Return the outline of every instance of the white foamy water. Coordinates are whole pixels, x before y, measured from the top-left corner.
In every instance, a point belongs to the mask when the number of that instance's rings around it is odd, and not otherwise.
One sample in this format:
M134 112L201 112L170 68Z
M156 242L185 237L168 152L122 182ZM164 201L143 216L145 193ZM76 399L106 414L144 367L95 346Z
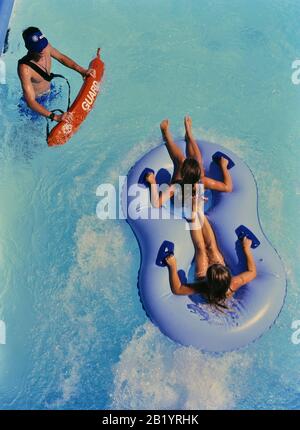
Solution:
M148 322L137 329L133 337L122 353L114 372L114 389L112 396L111 407L115 409L227 409L234 408L237 400L240 396L240 388L247 372L251 366L251 360L241 351L220 356L203 353L191 347L187 348L179 346L167 340L152 323Z
M287 9L285 2L251 1L246 8L244 2L175 1L171 0L146 2L96 0L85 9L81 0L72 0L72 15L67 0L43 0L44 8L37 0L25 1L17 0L6 60L8 88L0 96L0 125L2 136L0 151L0 195L2 204L0 216L0 318L7 322L7 344L0 351L0 408L59 409L134 408L300 408L299 349L291 343L291 321L300 318L297 256L299 252L299 197L295 198L299 173L299 87L293 86L290 79L292 61L299 56L299 0L291 0ZM101 183L117 181L144 153L161 142L160 121L169 117L174 138L183 137L183 118L187 113L193 117L195 138L214 141L232 150L250 166L257 180L259 192L259 212L264 230L284 261L289 281L286 304L276 324L255 343L238 352L215 356L174 344L148 322L141 306L136 285L140 260L137 242L126 222L100 222L96 217L96 188ZM21 89L16 72L16 60L25 54L21 32L28 25L39 25L54 46L85 67L100 45L106 69L101 95L94 109L78 132L66 146L50 150L45 144L45 123L34 124L20 117L17 107ZM80 76L56 63L52 71L65 74L70 80L74 98L82 83ZM55 107L65 107L65 87L62 96L55 103ZM77 36L89 31L89 42Z

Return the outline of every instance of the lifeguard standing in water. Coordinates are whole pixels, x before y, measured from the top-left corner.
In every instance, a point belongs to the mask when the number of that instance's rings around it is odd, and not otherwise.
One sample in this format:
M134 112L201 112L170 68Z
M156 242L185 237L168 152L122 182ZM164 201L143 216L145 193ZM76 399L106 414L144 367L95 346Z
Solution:
M23 111L27 110L31 114L36 117L41 115L50 119L58 122L67 120L69 114L65 112L58 116L46 108L48 104L57 94L54 86L51 82L51 73L52 57L65 66L81 74L84 79L93 73L91 69L86 69L77 64L75 61L63 54L51 45L39 28L33 27L28 27L22 34L28 52L18 63L18 73L21 83L23 91L23 96L19 106Z

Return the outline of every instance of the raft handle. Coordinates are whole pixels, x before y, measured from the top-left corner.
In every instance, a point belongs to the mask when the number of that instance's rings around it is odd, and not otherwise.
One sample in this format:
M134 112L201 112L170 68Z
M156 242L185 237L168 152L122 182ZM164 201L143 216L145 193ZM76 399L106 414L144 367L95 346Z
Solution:
M235 164L231 158L224 153L220 151L217 151L214 155L213 153L212 159L216 162L218 162L220 159L222 157L228 160L228 164L227 168L228 170L235 166Z
M165 240L160 247L158 253L156 260L156 265L158 265L160 267L164 267L166 266L166 262L165 261L166 257L172 254L174 254L174 243L169 241Z
M259 240L254 234L254 233L245 226L244 225L240 225L235 231L239 240L241 240L245 237L249 238L248 239L252 240L251 248L255 249L256 248L260 245L260 241Z
M149 168L146 167L142 172L138 180L138 184L146 186L150 185L146 181L146 177L149 173L153 173L153 174L155 173L153 169Z

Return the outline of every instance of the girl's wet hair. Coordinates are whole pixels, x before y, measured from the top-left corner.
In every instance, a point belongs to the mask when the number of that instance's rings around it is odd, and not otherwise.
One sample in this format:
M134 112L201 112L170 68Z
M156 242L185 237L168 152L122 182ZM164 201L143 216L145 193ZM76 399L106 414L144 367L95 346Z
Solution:
M208 267L206 277L206 282L200 281L194 285L198 291L205 297L209 304L217 306L226 307L224 304L227 296L226 295L231 284L232 276L230 270L226 267L220 264L214 264Z
M185 184L191 184L191 185L195 184L199 182L201 177L201 168L198 161L193 158L186 158L183 163L182 168L181 166L182 183Z

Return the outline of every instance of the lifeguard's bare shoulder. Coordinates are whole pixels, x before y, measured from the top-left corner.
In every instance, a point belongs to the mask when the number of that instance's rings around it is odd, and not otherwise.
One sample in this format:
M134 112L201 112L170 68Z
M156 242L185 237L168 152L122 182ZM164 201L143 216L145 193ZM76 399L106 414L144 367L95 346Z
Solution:
M28 65L24 64L18 64L18 69L17 69L19 77L21 81L21 82L30 80L30 79L32 75L32 71L30 67Z
M31 80L32 72L30 68L30 67L25 64L19 64L18 69L18 73L21 84L22 90L23 90L23 94L27 102L31 100L35 99L35 94Z

